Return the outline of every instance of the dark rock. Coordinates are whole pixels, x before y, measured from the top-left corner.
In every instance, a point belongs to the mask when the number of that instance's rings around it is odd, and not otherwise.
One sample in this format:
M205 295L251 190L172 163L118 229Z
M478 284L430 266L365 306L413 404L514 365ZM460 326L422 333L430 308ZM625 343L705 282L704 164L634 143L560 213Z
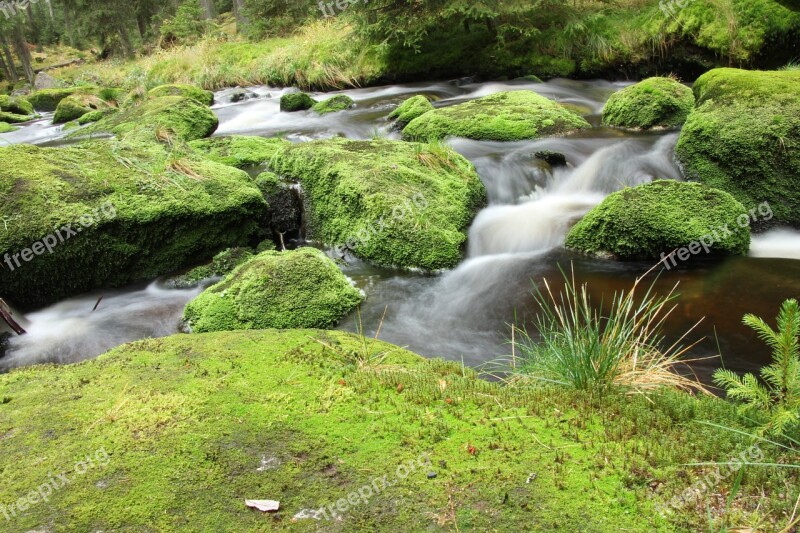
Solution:
M561 153L547 150L538 151L533 154L535 158L546 162L551 165L551 167L563 166L567 166L567 161L565 155Z

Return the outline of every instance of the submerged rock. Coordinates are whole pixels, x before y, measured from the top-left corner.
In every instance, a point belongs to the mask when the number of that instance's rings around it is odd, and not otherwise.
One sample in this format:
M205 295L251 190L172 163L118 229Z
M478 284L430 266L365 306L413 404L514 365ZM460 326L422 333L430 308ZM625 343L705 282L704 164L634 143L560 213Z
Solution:
M567 164L566 156L562 153L554 151L546 150L542 150L534 153L534 158L548 163L551 167L566 166Z
M246 172L210 161L188 150L180 151L155 142L152 131L148 136L141 132L121 140L93 141L61 148L42 148L22 144L0 149L0 197L5 198L0 207L0 218L6 221L7 231L0 232L0 257L4 267L0 272L0 295L21 307L30 308L47 304L65 297L100 287L113 287L152 278L196 262L198 258L209 257L222 248L246 244L258 231L257 219L263 218L267 206L260 192Z
M286 112L292 112L310 109L318 102L305 92L296 92L283 95L280 99L280 110Z
M435 108L426 97L422 95L417 95L407 99L389 114L387 118L396 120L396 126L402 129L414 119Z
M573 227L567 236L565 244L567 248L601 257L625 260L658 259L676 249L692 245L691 254L746 255L750 244L750 228L746 225L742 228L740 216L750 219L744 207L729 194L700 184L666 180L661 180L612 193Z
M192 99L203 105L209 106L214 103L214 96L213 92L201 88L193 85L183 84L170 84L156 87L152 89L148 92L149 97L153 98L157 98L165 96L180 96Z
M58 124L67 122L78 119L90 112L97 111L104 111L111 108L112 106L96 95L79 93L68 96L59 102L53 118L53 123Z
M625 88L613 94L605 104L602 114L602 120L605 125L634 129L669 128L679 128L686 120L694 105L694 96L691 89L672 78L660 77L653 77Z
M218 119L211 109L191 98L176 96L165 96L144 101L141 105L130 107L122 110L118 113L107 116L77 133L81 134L102 132L120 135L138 130L152 133L159 130L170 131L180 139L188 141L208 137L218 128Z
M306 198L309 236L328 245L335 246L379 265L435 270L457 266L461 258L461 249L466 240L468 227L477 210L485 204L486 192L471 163L448 147L386 140L356 141L337 138L283 146L270 163L274 171L302 185Z
M184 317L194 332L252 329L313 327L318 328L332 327L346 314L356 307L363 299L362 293L354 287L332 260L320 251L312 248L301 248L297 250L284 252L266 251L256 256L238 267L222 281L208 288L186 306Z
M687 177L729 192L749 210L767 201L775 217L770 223L781 223L800 228L800 70L774 71L749 71L727 68L711 70L699 78L694 85L697 104L682 130L676 149L676 155Z
M531 139L547 135L563 134L578 129L591 127L581 116L557 103L532 91L522 90L510 92L502 92L453 106L435 109L424 114L411 121L403 130L404 138L414 140L440 139L449 136L464 137L479 140L512 141Z
M352 108L355 104L351 97L345 95L337 95L333 97L315 104L312 109L319 114L326 114L340 111Z
M255 136L247 136L233 135L225 137L216 137L192 141L188 144L193 148L204 154L208 159L239 168L243 168L258 165L266 162L271 159L280 146L287 144L286 140L275 138L266 138Z

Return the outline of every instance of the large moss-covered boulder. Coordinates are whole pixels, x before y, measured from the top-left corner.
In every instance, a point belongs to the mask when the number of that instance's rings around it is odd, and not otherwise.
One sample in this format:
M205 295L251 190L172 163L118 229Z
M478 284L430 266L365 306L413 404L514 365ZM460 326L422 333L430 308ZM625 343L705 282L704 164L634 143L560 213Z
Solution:
M767 201L775 215L772 223L781 223L800 227L800 71L752 71L724 68L710 71L699 78L694 86L697 104L683 128L676 149L676 155L688 178L699 181L728 192L749 209Z
M266 138L255 136L246 136L234 135L225 137L215 137L191 141L190 146L203 154L211 160L239 168L243 168L261 164L271 159L281 145L285 145L288 141L276 138Z
M94 94L78 93L66 97L59 102L53 118L53 123L56 124L64 123L81 118L82 116L94 111L101 111L112 108L110 104Z
M456 136L479 140L513 141L537 138L542 136L561 134L591 126L581 116L553 101L532 91L523 90L510 92L501 92L464 103L427 112L411 121L403 130L404 138L414 140L440 139L449 136Z
M5 95L0 95L0 111L23 115L30 115L34 114L34 108L24 97L13 97Z
M112 115L108 116L80 131L79 134L102 132L118 134L123 134L137 130L148 131L169 130L180 138L188 141L208 137L218 128L218 119L211 109L199 103L193 99L179 96L166 96L147 100L138 106L130 107Z
M55 111L59 102L65 98L77 92L85 92L88 88L74 87L62 88L47 89L36 91L26 97L35 109L39 111Z
M207 289L187 305L184 316L193 332L278 328L327 328L333 326L364 299L362 293L354 287L332 260L320 251L313 248L301 248L297 250L284 252L266 251L256 256L238 267L219 283Z
M407 99L389 114L388 118L396 121L396 126L402 128L416 118L434 109L429 100L424 95L417 95Z
M318 102L305 92L298 92L296 93L291 93L281 96L279 106L281 111L288 112L292 112L310 109Z
M691 89L674 79L665 77L653 77L627 87L613 94L605 104L602 114L602 120L605 125L634 129L671 128L679 128L686 120L694 105L694 96Z
M350 250L358 256L380 265L431 270L455 267L459 262L468 227L475 213L485 202L485 190L471 163L448 147L386 140L354 141L338 138L283 146L270 163L273 170L302 184L309 207L308 217L310 237L327 244Z
M337 95L333 97L315 104L312 109L319 114L327 114L352 108L356 104L348 95Z
M206 90L196 86L185 84L170 84L156 87L150 90L147 94L152 98L157 98L165 96L179 96L191 98L203 105L209 106L214 103L214 97L213 92Z
M42 148L22 144L0 149L0 217L6 224L0 230L0 295L21 307L30 308L46 304L67 296L101 287L110 287L153 278L191 264L224 248L248 243L257 230L257 220L263 217L267 206L259 190L244 171L210 161L189 151L180 154L157 142L151 137L99 140L58 148Z
M729 194L700 184L666 180L661 180L612 193L571 229L566 239L566 247L588 254L624 260L658 259L676 249L692 246L691 254L747 254L750 242L750 218L743 206Z

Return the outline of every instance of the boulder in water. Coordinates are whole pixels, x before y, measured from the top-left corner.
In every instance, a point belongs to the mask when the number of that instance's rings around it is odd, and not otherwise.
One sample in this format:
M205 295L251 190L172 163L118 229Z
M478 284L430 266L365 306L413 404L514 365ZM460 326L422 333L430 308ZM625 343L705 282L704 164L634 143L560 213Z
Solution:
M653 77L627 87L613 94L605 104L602 114L602 120L604 125L633 129L678 128L685 122L694 105L694 96L691 89L672 78L662 77Z
M59 124L78 119L90 112L97 111L104 111L112 108L112 106L99 97L93 94L78 93L66 97L58 103L53 119L53 124Z
M157 98L165 96L180 96L192 99L203 105L209 106L214 103L214 95L212 92L193 85L183 84L169 84L159 86L152 89L147 93L150 98Z
M351 97L344 95L338 95L323 101L319 102L314 105L312 109L319 114L326 114L340 111L352 108L355 104Z
M407 99L389 114L387 118L396 120L396 126L401 129L413 120L427 112L433 110L434 108L428 99L422 95L417 95Z
M22 97L13 97L5 95L0 95L0 111L22 115L30 115L34 114L34 109L28 100Z
M306 93L302 92L296 92L283 95L280 99L280 110L286 112L292 112L311 109L317 102Z

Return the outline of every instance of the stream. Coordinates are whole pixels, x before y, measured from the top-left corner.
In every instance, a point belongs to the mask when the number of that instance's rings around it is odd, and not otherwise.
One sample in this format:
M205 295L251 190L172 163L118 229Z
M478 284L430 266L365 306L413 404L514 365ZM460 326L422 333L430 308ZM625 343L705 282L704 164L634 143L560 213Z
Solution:
M651 269L652 263L623 263L593 259L566 251L561 245L570 226L611 192L658 178L680 179L680 171L673 160L677 132L631 133L600 126L600 113L607 98L627 83L557 79L544 83L515 82L471 83L467 80L399 85L342 91L356 101L355 109L323 116L311 112L279 113L279 97L288 90L265 87L250 88L252 98L230 104L231 89L216 93L215 111L221 121L216 135L282 135L295 142L338 136L365 140L378 136L400 139L385 117L404 99L419 93L430 97L439 108L505 90L530 89L560 102L575 105L595 127L569 136L507 143L451 139L448 144L473 162L488 191L489 205L479 213L470 228L468 251L461 265L448 272L427 274L378 268L351 257L342 270L367 294L359 322L353 313L338 328L374 334L380 325L380 338L427 356L443 356L475 367L509 354L510 323L530 326L537 309L531 290L545 278L556 284L572 268L579 283L588 282L592 297L610 299L612 292L628 289L636 278ZM753 371L769 361L769 351L741 321L743 314L752 312L772 322L783 299L800 297L800 232L779 228L754 236L750 256L711 260L695 257L686 265L661 272L654 284L665 295L677 282L678 306L665 325L667 340L675 340L702 319L688 340L704 339L691 351L693 371L706 383L721 364L738 371ZM0 360L0 370L42 362L71 362L91 358L125 342L177 333L183 308L201 289L170 289L159 279L151 283L77 296L29 314L20 322L30 333L10 340L7 355ZM15 132L0 135L0 143L60 144L63 133L47 115ZM564 153L568 166L551 168L532 156L543 149ZM97 310L91 311L101 295Z

